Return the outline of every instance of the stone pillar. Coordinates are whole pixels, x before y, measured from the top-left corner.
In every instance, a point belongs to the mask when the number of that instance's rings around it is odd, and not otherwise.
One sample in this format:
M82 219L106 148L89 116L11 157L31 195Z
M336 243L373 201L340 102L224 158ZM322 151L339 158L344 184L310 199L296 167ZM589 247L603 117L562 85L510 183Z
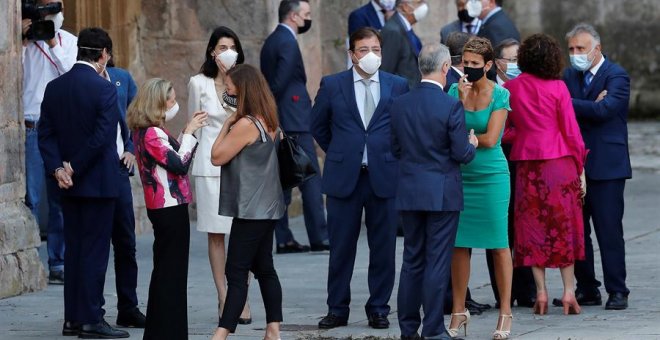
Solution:
M25 169L24 142L25 134L21 104L22 84L21 44L20 13L20 0L0 1L0 66L0 96L4 99L0 103L0 149L2 153L2 161L0 167L0 298L12 296L45 288L46 284L45 272L37 251L40 241L37 224L30 212L23 202L25 194Z

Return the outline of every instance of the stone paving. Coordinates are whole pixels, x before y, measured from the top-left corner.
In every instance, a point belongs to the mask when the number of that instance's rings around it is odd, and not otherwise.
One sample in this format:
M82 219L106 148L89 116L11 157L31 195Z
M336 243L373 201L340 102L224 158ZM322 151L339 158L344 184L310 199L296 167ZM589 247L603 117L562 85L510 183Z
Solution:
M563 316L560 308L551 307L548 316L534 316L529 308L514 308L513 339L660 339L660 216L660 122L630 123L631 156L635 170L633 179L627 182L626 192L625 237L627 244L628 284L631 290L630 308L624 311L607 311L600 307L584 307L581 315ZM384 330L374 330L368 327L363 307L368 295L366 280L368 249L365 235L361 235L352 286L352 313L347 327L323 331L317 329L316 324L326 312L327 253L275 255L275 262L283 288L284 308L283 339L353 339L398 338L399 332L396 316L396 284L392 300L391 328ZM0 300L0 339L59 339L63 318L63 286L49 286L46 291ZM190 339L209 339L217 321L217 303L206 252L206 237L192 228L188 301ZM475 251L472 263L472 273L470 285L475 301L494 304L483 251ZM153 235L140 235L137 240L139 268L138 294L142 311L146 311L146 299L151 267L151 247ZM260 339L265 325L265 316L257 284L252 284L250 290L253 324L239 327L233 338ZM472 318L467 339L489 339L497 321L497 311L490 311ZM106 280L106 320L112 324L116 318L114 272L110 264ZM550 297L560 297L561 283L558 270L549 270L547 274ZM302 242L306 240L302 218L296 218L291 221L295 237ZM401 266L402 238L397 241L397 269ZM141 338L142 330L128 329L132 339ZM40 248L41 257L45 260L45 248L43 244ZM603 277L597 261L597 276Z

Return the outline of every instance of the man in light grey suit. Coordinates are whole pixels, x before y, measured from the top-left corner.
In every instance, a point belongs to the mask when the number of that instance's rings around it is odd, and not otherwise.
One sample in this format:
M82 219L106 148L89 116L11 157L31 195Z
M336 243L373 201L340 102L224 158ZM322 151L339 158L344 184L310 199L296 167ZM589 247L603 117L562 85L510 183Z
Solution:
M382 59L381 70L401 76L407 79L410 87L414 87L419 83L421 76L418 66L417 58L422 47L422 43L413 30L412 26L425 17L428 12L428 6L424 0L396 0L396 12L387 22L381 31L382 41Z

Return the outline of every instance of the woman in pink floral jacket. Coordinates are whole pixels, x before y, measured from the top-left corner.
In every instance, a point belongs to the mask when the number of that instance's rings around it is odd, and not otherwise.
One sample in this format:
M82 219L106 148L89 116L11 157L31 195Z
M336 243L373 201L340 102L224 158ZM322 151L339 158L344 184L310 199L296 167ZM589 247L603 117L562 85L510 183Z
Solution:
M188 339L187 314L187 283L190 229L188 205L192 200L189 179L187 173L198 142L192 134L206 123L207 113L197 112L185 128L179 140L172 137L164 127L165 121L172 119L178 111L175 94L171 82L161 79L155 78L147 81L139 90L128 110L127 117L128 123L133 132L137 163L143 188L148 217L152 223L154 231L153 260L154 264L149 291L146 326L143 339Z

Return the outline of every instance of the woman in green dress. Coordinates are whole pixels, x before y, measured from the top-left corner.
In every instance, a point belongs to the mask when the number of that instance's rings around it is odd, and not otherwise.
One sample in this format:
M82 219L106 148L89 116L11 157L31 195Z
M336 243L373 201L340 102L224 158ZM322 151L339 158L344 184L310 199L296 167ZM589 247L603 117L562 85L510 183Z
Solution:
M448 93L460 99L464 106L466 119L466 129L474 129L479 142L476 157L471 163L461 166L463 179L464 209L460 216L451 268L453 292L453 304L451 320L448 331L452 337L456 337L462 326L466 336L470 315L465 306L465 300L470 271L470 248L492 249L495 268L495 273L500 299L500 311L496 329L492 339L507 339L510 334L512 319L510 302L511 296L512 260L508 242L507 220L510 194L510 181L507 163L500 145L500 141L509 107L509 94L507 90L486 78L486 73L493 65L494 52L489 40L482 38L473 38L464 46L463 55L464 75L457 84L453 84Z

